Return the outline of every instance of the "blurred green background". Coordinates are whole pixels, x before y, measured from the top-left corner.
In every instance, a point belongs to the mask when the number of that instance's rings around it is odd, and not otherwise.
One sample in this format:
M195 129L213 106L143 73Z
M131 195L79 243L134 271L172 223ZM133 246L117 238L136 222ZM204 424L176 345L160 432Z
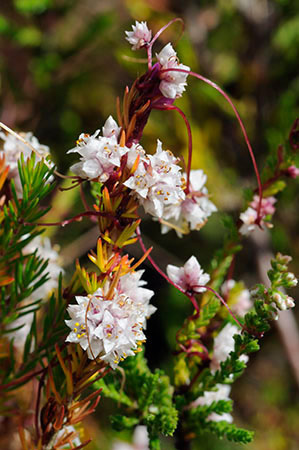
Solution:
M266 156L284 142L298 111L299 87L298 65L299 31L299 3L289 0L73 0L0 0L0 85L1 99L0 120L16 130L33 131L42 143L49 145L60 171L66 172L75 157L66 154L82 131L92 133L102 125L110 113L115 117L116 96L122 96L124 88L146 69L146 65L131 59L145 57L142 51L133 53L123 35L135 20L146 20L154 32L174 17L182 17L185 23L185 34L175 47L181 61L217 83L231 96L240 112L251 140L259 166L263 167ZM219 210L202 230L180 240L172 232L165 236L160 236L159 225L146 218L142 227L146 243L155 242L154 256L164 268L168 262L175 264L195 254L206 269L215 250L223 244L224 230L221 219L224 212L237 216L244 204L242 189L256 186L252 166L238 124L225 100L207 85L190 78L187 92L177 103L187 114L192 126L194 142L193 168L203 168L208 175L208 187ZM273 329L263 340L261 352L251 358L247 372L234 386L232 393L235 403L234 417L237 424L256 431L255 441L247 447L251 450L295 450L299 448L299 403L298 388L277 331ZM149 322L147 356L151 367L163 367L169 374L175 333L190 309L184 298L172 290L148 266L147 275L150 288L161 292L153 300L159 310ZM270 246L273 252L278 250L293 255L292 271L299 273L298 198L298 180L289 180L288 187L279 197L279 206L275 217ZM153 112L146 128L142 142L147 151L154 152L157 137L177 155L186 153L186 132L181 118L173 112ZM63 228L47 230L63 248L62 255L69 272L73 270L75 257L82 257L96 243L96 235L89 221ZM88 431L94 440L89 449L109 450L115 436L109 426L108 415L114 411L110 402L102 400L98 415L89 423ZM237 259L235 279L244 279L249 287L259 280L253 244L249 241L244 244L243 255ZM70 216L82 209L77 190L56 194L52 199L53 209L52 220ZM204 435L202 440L194 443L194 449L206 450L235 449L242 447ZM179 25L175 25L162 35L155 48L157 52L169 41L175 41L180 33ZM164 441L162 449L174 448L172 441ZM137 256L139 251L136 247L132 252Z

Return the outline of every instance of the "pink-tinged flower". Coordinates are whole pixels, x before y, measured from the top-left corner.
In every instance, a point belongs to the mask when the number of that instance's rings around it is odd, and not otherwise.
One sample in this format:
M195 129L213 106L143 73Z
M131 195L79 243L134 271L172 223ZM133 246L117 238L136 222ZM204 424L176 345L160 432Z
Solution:
M133 441L132 445L129 444L124 442L118 441L116 441L113 445L112 450L149 450L149 441L148 436L147 427L142 425L140 425L135 428L133 435Z
M168 265L166 270L168 276L173 282L179 286L185 291L192 291L198 293L204 292L207 290L203 287L197 287L206 285L210 281L210 276L203 271L195 256L191 256L188 260L183 267L179 267L172 265Z
M251 309L253 305L250 297L250 293L248 289L244 288L244 286L242 282L237 283L235 280L231 279L225 282L224 282L221 288L222 295L226 297L230 307L233 312L239 316L242 317Z
M71 166L71 170L77 175L84 179L97 180L103 183L103 182L107 181L114 172L115 168L119 168L121 163L121 159L129 150L129 148L120 146L118 143L118 138L120 129L117 124L110 115L103 128L103 136L100 136L100 130L98 130L92 135L81 133L77 142L77 146L74 148L68 151L68 153L78 153L81 155L80 162Z
M299 176L299 168L297 168L297 167L293 165L291 166L286 170L286 174L290 177L293 178L297 178L295 177Z
M272 197L267 197L262 199L261 206L261 216L264 217L267 215L273 215L275 211L275 209L274 205L277 201L275 197L271 196ZM255 195L253 200L250 204L250 206L256 210L258 209L259 200L259 196Z
M240 214L240 219L243 223L239 230L241 234L246 235L258 228L257 220L258 218L258 213L259 197L255 194L253 201L249 205L248 209L244 212ZM267 197L262 199L261 207L260 212L260 216L261 220L259 225L264 228L266 227L271 228L272 224L268 220L264 220L266 216L270 216L274 214L275 210L274 204L278 201L273 197Z
M183 72L175 71L169 71L160 73L160 77L161 81L159 87L160 90L164 97L172 99L179 98L185 90L186 82L188 74ZM190 71L189 67L179 63L178 60L177 55L175 51L169 42L161 51L159 54L155 54L160 65L160 70L171 69L181 69L186 71Z
M235 342L233 336L241 332L239 328L229 323L225 325L225 326L216 337L214 340L213 357L210 366L212 373L221 368L220 367L220 363L225 361L229 356L230 352L234 350L235 346ZM240 361L247 362L248 360L248 356L243 354L240 358Z
M6 165L10 167L9 168L8 179L13 179L15 183L16 191L18 197L21 198L23 194L21 181L19 176L18 167L18 162L22 153L25 162L31 157L33 150L29 147L31 146L37 151L35 159L36 163L50 154L49 147L45 145L40 144L37 138L30 132L24 133L20 133L21 137L28 142L29 146L24 143L13 135L0 132L0 137L4 142L2 150L0 147L0 156L4 151ZM48 182L53 181L53 177L47 181ZM54 164L50 162L50 164L54 166Z
M148 155L140 154L140 161L138 167L134 174L123 184L132 190L132 194L134 194L147 213L159 218L163 216L164 210L167 206L176 204L183 200L185 196L182 186L181 168L178 165L178 160L169 150L163 151L161 142L158 140L156 152L154 155ZM131 160L131 165L136 160L135 156L138 151L138 147L128 152L128 161ZM131 158L131 151L133 151L134 158Z
M231 386L222 384L216 384L217 390L215 391L205 391L203 396L199 397L193 402L190 404L189 408L194 408L198 406L210 406L213 402L217 402L221 400L230 400L229 393L230 395ZM214 422L225 421L231 423L233 422L233 417L229 413L225 413L219 414L212 412L207 418L208 421L216 421Z
M134 26L133 24L132 27L133 31L125 31L126 37L127 35L126 39L132 46L132 50L137 50L147 45L151 40L152 34L151 30L148 29L147 24L146 22L140 22L136 21Z
M87 350L88 358L93 359L98 357L110 364L112 368L116 368L119 362L123 360L128 356L134 356L142 342L146 339L142 329L146 327L146 320L156 309L148 303L154 293L150 290L143 288L144 282L140 279L143 271L139 272L125 274L120 280L112 295L109 299L105 298L110 286L109 280L91 296L76 296L77 305L70 305L67 310L72 320L66 320L66 324L72 330L65 341L79 343L83 350Z
M199 169L190 171L190 181L189 192L183 201L169 206L165 208L163 218L161 229L163 235L173 228L179 237L182 237L183 233L187 233L191 230L199 230L205 223L210 215L217 210L216 206L210 201L207 189L204 185L205 185L207 178L203 171ZM186 174L183 174L184 179L186 179Z

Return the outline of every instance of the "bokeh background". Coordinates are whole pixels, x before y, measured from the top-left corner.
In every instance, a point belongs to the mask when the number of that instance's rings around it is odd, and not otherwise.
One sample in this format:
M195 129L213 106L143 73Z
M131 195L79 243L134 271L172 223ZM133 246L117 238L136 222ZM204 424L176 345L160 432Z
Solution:
M185 23L185 34L175 46L181 61L220 85L233 99L244 121L253 146L259 167L263 167L266 157L285 141L298 111L299 87L298 65L299 31L299 3L290 0L0 0L0 120L17 131L33 131L42 143L49 146L60 171L66 173L75 157L65 152L73 147L80 132L92 133L102 126L109 114L115 115L116 96L122 96L124 88L147 69L144 62L136 62L135 58L144 58L143 53L133 53L124 39L124 33L135 20L146 20L154 32L174 17L182 17ZM252 166L238 124L225 100L207 85L190 79L187 93L177 103L187 114L193 130L194 146L193 168L202 168L208 175L208 186L218 210L203 229L181 240L173 232L161 237L158 224L145 217L142 227L146 244L154 244L154 256L163 268L169 263L178 264L194 253L206 269L213 254L223 243L224 229L222 222L223 213L230 213L236 218L244 204L243 189L256 186ZM287 355L298 336L286 333L283 340L276 327L263 339L261 351L250 359L249 368L233 388L232 396L235 401L234 417L237 424L256 431L255 441L246 448L253 450L295 450L299 448L299 376ZM292 270L299 274L298 197L298 180L289 180L287 189L279 195L279 204L271 234L258 245L250 240L245 242L242 256L237 258L235 278L244 280L249 287L261 280L255 253L282 251L293 256ZM148 266L147 275L149 287L160 292L153 301L159 310L149 322L147 348L147 357L152 368L161 367L170 374L175 332L190 309L184 298L175 292ZM186 132L181 118L174 112L156 112L152 114L141 142L149 152L154 151L157 137L177 155L186 155ZM66 229L53 228L46 231L61 248L62 259L69 275L74 268L74 259L79 256L87 265L86 252L95 245L97 235L91 223L85 220ZM109 414L114 413L114 406L104 399L100 404L98 414L88 423L87 432L95 439L88 449L109 450L116 437L109 424ZM51 200L53 208L48 220L60 220L82 210L78 191L57 191ZM237 449L242 446L204 436L194 444L194 449L207 450ZM175 25L164 33L156 44L157 53L168 41L175 41L180 35L180 25ZM162 443L162 449L174 448L171 440ZM132 251L136 257L141 253L136 246ZM129 439L124 433L120 438Z

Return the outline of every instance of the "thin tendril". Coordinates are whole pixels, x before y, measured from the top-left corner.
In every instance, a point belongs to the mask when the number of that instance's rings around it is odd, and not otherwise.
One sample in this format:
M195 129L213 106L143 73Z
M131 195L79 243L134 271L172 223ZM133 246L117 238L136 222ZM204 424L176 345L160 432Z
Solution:
M82 183L80 183L80 194L81 200L83 204L86 211L90 210L90 208L85 197L85 196Z
M164 69L160 70L160 73L164 73L168 72L173 71L184 73L191 75L199 79L212 87L218 91L227 101L230 105L233 110L238 121L244 137L247 147L249 151L252 162L256 176L258 185L259 197L258 209L257 210L258 216L257 221L259 222L261 218L261 206L262 202L263 190L261 181L254 154L246 131L241 118L236 108L228 95L215 83L201 75L194 72L182 69L176 68L170 68L168 69Z
M184 21L180 18L174 18L159 30L155 35L147 47L148 63L148 68L151 69L152 67L152 47L154 43L165 30L174 23L179 21L182 25L182 35L184 31Z
M195 298L191 295L190 295L178 285L169 278L159 267L152 258L151 256L148 256L148 259L156 270L158 271L158 273L177 289L188 297L194 306L197 312L198 312L198 307L199 306L195 307L194 302ZM235 316L223 298L212 288L208 286L202 285L194 285L193 288L202 288L207 290L213 293L221 302L226 308L237 324L244 330L244 328ZM146 248L144 244L141 236L140 227L137 227L136 231L141 247L144 252L146 251Z
M190 176L192 160L192 147L193 149L192 133L190 125L188 120L186 116L182 110L178 107L174 105L165 105L166 109L169 110L174 110L178 112L180 114L184 121L187 129L188 137L188 161L186 170L187 176L187 182L186 191L187 195L189 193L190 181Z
M208 286L204 285L195 285L192 287L197 288L203 288L211 292L218 298L228 311L238 325L244 330L244 327L238 320L225 301L214 289Z
M171 284L176 288L182 293L186 295L189 299L189 297L185 291L179 286L170 279L158 266L150 255L148 255L148 259L157 272ZM141 247L144 252L148 251L147 250L143 242L141 235L140 227L137 227L136 232Z

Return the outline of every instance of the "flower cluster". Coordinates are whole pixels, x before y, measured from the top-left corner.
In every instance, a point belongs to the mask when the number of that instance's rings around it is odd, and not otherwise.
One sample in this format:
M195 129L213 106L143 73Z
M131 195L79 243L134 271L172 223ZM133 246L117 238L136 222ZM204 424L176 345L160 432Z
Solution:
M182 188L183 181L177 159L170 151L162 150L162 143L158 140L156 152L154 155L148 155L140 145L133 144L130 148L119 144L117 140L119 133L119 127L110 115L103 128L103 137L98 129L92 136L81 134L74 149L69 150L70 154L76 152L81 155L81 161L72 166L71 170L83 179L96 180L103 183L113 179L117 180L117 172L127 171L127 178L122 184L131 190L130 194L135 196L147 212L158 218L163 216L165 208L170 205L175 205L185 199L185 194Z
M158 74L159 84L159 89L164 98L171 99L175 99L181 97L187 84L188 71L189 73L191 67L179 63L177 55L170 42L156 55L157 61L157 65L154 65L153 72ZM148 28L146 22L140 22L136 21L135 25L132 26L133 31L125 31L126 38L132 46L132 50L136 50L151 45L151 40L152 32Z
M119 168L122 156L130 150L125 147L121 147L118 143L118 138L120 129L114 119L110 115L103 128L103 136L100 136L100 130L98 130L91 136L85 133L80 134L76 147L68 151L68 153L78 153L82 156L80 162L71 166L71 170L77 175L84 179L95 180L103 183L109 179L117 168Z
M0 151L0 156L3 152L6 164L9 168L8 179L13 179L15 183L16 191L19 198L23 197L22 190L21 181L19 177L18 166L18 161L20 157L22 153L25 161L29 158L34 150L36 151L36 163L50 154L49 147L45 145L40 144L37 138L30 132L24 133L20 133L20 136L29 144L27 145L20 140L15 136L11 134L5 134L4 132L0 132L0 137L4 142L3 147ZM49 163L52 165L54 163Z
M183 201L165 208L165 213L163 216L162 228L161 230L162 234L167 233L172 228L174 228L178 236L182 237L182 233L186 233L190 230L199 230L204 225L211 214L217 210L216 206L209 200L208 191L205 185L207 177L201 169L197 170L191 170L190 175L190 180L189 191L186 195ZM182 176L186 179L187 175L185 174Z
M240 218L243 223L240 229L240 234L246 235L258 228L258 226L271 228L273 226L269 221L269 217L273 215L275 211L274 205L277 201L274 196L264 198L262 199L260 213L260 220L258 224L258 213L259 197L256 195L246 211L240 214Z
M146 319L157 309L148 303L154 292L141 286L145 284L141 279L143 271L128 273L122 276L111 294L111 284L108 279L104 285L90 296L76 296L77 305L69 305L68 310L71 319L65 322L72 330L65 341L79 343L82 348L87 351L90 359L100 358L108 363L114 368L124 359L128 356L132 356L139 351L139 346L146 340L143 330L146 326Z
M182 186L182 179L179 166L177 165L178 161L170 151L163 151L161 142L158 140L156 152L154 155L146 155L141 158L137 169L133 175L123 184L129 187L138 199L139 203L144 207L145 211L160 219L164 214L164 210L167 206L174 205L183 200L185 196Z

